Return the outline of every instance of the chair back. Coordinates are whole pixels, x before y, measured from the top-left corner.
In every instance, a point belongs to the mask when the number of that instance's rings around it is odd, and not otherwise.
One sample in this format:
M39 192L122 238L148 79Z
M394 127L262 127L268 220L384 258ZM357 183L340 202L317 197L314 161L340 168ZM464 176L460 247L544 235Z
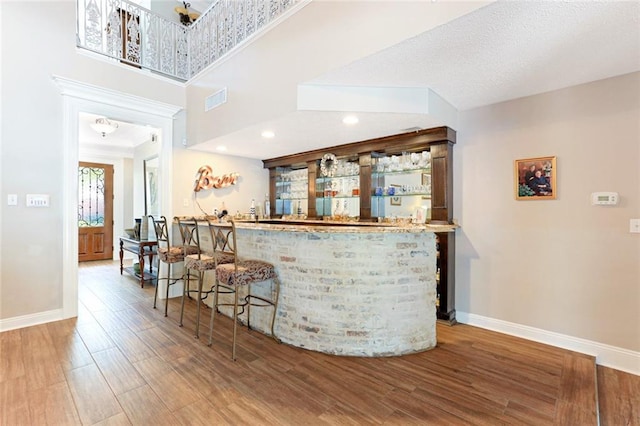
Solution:
M182 219L178 217L174 217L174 219L178 225L178 227L183 247L192 246L198 248L198 258L200 258L200 242L197 219L194 217L187 219Z
M166 218L162 216L158 219L151 216L154 226L158 248L168 248L170 245L169 239L168 226Z
M232 255L234 258L234 263L237 264L238 260L236 246L235 225L232 219L229 219L229 221L224 223L208 220L214 252L215 253L222 253ZM219 256L216 256L216 262L218 262Z

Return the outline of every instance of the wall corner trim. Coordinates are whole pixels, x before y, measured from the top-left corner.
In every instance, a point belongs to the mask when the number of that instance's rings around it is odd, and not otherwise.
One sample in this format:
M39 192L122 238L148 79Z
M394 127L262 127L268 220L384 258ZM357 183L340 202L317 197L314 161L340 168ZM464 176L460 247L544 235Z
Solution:
M477 327L502 333L545 344L589 355L596 357L596 364L619 370L636 375L640 375L640 352L638 352L597 342L566 335L515 323L469 313L457 311L456 318L458 322Z

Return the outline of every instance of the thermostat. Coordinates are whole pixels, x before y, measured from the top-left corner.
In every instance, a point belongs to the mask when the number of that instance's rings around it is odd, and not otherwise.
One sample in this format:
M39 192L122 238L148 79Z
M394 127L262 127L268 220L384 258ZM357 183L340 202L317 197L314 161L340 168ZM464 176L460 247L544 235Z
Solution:
M617 192L595 192L591 194L591 205L617 205L619 196Z

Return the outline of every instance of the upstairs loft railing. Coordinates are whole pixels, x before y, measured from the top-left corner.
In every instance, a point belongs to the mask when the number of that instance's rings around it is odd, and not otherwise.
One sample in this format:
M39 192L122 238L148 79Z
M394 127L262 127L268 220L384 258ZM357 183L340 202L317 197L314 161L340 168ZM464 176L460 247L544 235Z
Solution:
M137 67L150 70L180 81L187 81L193 77L244 41L263 30L272 22L303 0L218 0L192 24L188 26L167 19L131 1L123 0L77 0L77 46L82 48Z

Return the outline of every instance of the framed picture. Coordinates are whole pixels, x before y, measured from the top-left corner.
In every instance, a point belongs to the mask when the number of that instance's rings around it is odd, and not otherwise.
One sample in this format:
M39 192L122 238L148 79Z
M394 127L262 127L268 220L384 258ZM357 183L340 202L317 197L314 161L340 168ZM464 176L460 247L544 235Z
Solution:
M394 196L390 197L390 205L395 206L400 206L402 201L401 197L397 196Z
M159 167L159 160L157 156L146 160L145 159L143 164L144 180L145 208L145 215L151 215L149 216L159 217L159 177L158 173Z
M515 160L515 174L514 178L515 196L517 200L544 200L555 199L557 194L556 167L556 156L543 157Z

